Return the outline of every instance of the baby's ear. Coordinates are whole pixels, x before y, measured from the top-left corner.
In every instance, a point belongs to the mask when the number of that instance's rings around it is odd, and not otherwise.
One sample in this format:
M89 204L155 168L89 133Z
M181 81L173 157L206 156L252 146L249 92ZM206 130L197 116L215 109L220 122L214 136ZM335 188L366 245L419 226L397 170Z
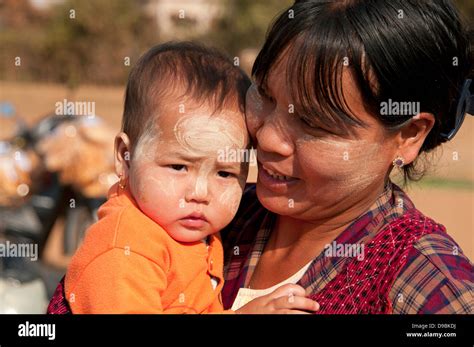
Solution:
M130 141L128 136L125 132L121 132L115 137L114 150L114 156L116 174L120 177L128 178L128 172L130 165L131 152L130 149Z

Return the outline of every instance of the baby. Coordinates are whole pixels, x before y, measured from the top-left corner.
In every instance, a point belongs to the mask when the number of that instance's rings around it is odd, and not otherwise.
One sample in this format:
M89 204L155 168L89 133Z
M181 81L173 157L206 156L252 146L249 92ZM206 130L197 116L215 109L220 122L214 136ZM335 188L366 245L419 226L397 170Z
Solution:
M222 152L249 150L250 145L244 117L245 94L250 84L248 77L221 53L195 44L183 42L156 46L143 55L130 73L126 91L122 130L115 138L115 164L119 182L110 189L108 201L99 209L99 221L89 228L83 244L72 259L65 278L65 297L73 313L214 313L233 312L223 310L220 293L223 286L223 252L219 233L234 217L242 195L248 172L248 163L223 160ZM279 313L294 309L316 311L315 303L304 297L304 289L295 285L287 285L264 297L254 300L237 311L244 313Z

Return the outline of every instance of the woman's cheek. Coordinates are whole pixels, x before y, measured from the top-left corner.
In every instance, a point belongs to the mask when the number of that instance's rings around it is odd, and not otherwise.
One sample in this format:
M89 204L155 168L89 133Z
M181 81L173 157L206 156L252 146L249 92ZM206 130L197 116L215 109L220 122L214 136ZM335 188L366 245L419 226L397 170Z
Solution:
M346 161L348 165L347 188L353 191L363 191L372 185L384 178L388 170L388 166L385 162L385 156L381 155L382 146L377 143L372 143L364 141L359 141L348 153L349 156Z
M263 118L263 107L264 103L261 97L256 89L255 85L252 85L249 89L247 93L246 100L246 121L249 133L254 140L258 129L261 125Z
M352 141L348 143L332 140L321 140L312 142L312 146L310 146L301 153L307 153L307 158L313 158L306 161L306 172L312 173L315 180L319 180L318 186L328 186L335 185L334 189L340 192L352 192L365 189L387 171L383 161L383 157L379 155L380 147L379 143L368 143L365 141Z
M297 152L303 154L299 159L305 176L312 180L322 180L345 181L351 174L351 164L348 159L350 155L349 152L349 146L338 142L320 139L321 140L310 140L300 145Z

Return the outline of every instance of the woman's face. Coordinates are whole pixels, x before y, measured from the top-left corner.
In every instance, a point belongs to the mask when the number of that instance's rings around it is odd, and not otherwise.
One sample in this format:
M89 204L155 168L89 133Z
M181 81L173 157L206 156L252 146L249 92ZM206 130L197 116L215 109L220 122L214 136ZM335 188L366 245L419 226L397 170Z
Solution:
M348 106L358 118L367 124L367 128L356 128L353 134L342 137L333 133L334 129L312 128L291 111L293 102L287 89L285 69L287 60L283 59L270 72L266 91L253 84L247 93L246 104L247 125L257 150L259 172L257 186L258 198L265 207L275 213L309 221L319 221L333 218L347 211L355 210L359 206L370 205L382 190L393 160L397 154L397 146L393 138L386 134L383 127L365 110L358 91L353 82L349 73L343 73L343 90Z

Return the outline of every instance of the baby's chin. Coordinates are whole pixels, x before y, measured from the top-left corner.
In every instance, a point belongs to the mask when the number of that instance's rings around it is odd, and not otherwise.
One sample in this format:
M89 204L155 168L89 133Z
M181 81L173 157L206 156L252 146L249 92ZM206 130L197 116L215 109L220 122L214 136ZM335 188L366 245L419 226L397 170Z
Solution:
M172 237L175 241L185 243L191 243L205 240L208 236L219 231L211 229L209 225L205 228L191 228L180 225L178 221L172 225L167 227L163 227L170 237Z

